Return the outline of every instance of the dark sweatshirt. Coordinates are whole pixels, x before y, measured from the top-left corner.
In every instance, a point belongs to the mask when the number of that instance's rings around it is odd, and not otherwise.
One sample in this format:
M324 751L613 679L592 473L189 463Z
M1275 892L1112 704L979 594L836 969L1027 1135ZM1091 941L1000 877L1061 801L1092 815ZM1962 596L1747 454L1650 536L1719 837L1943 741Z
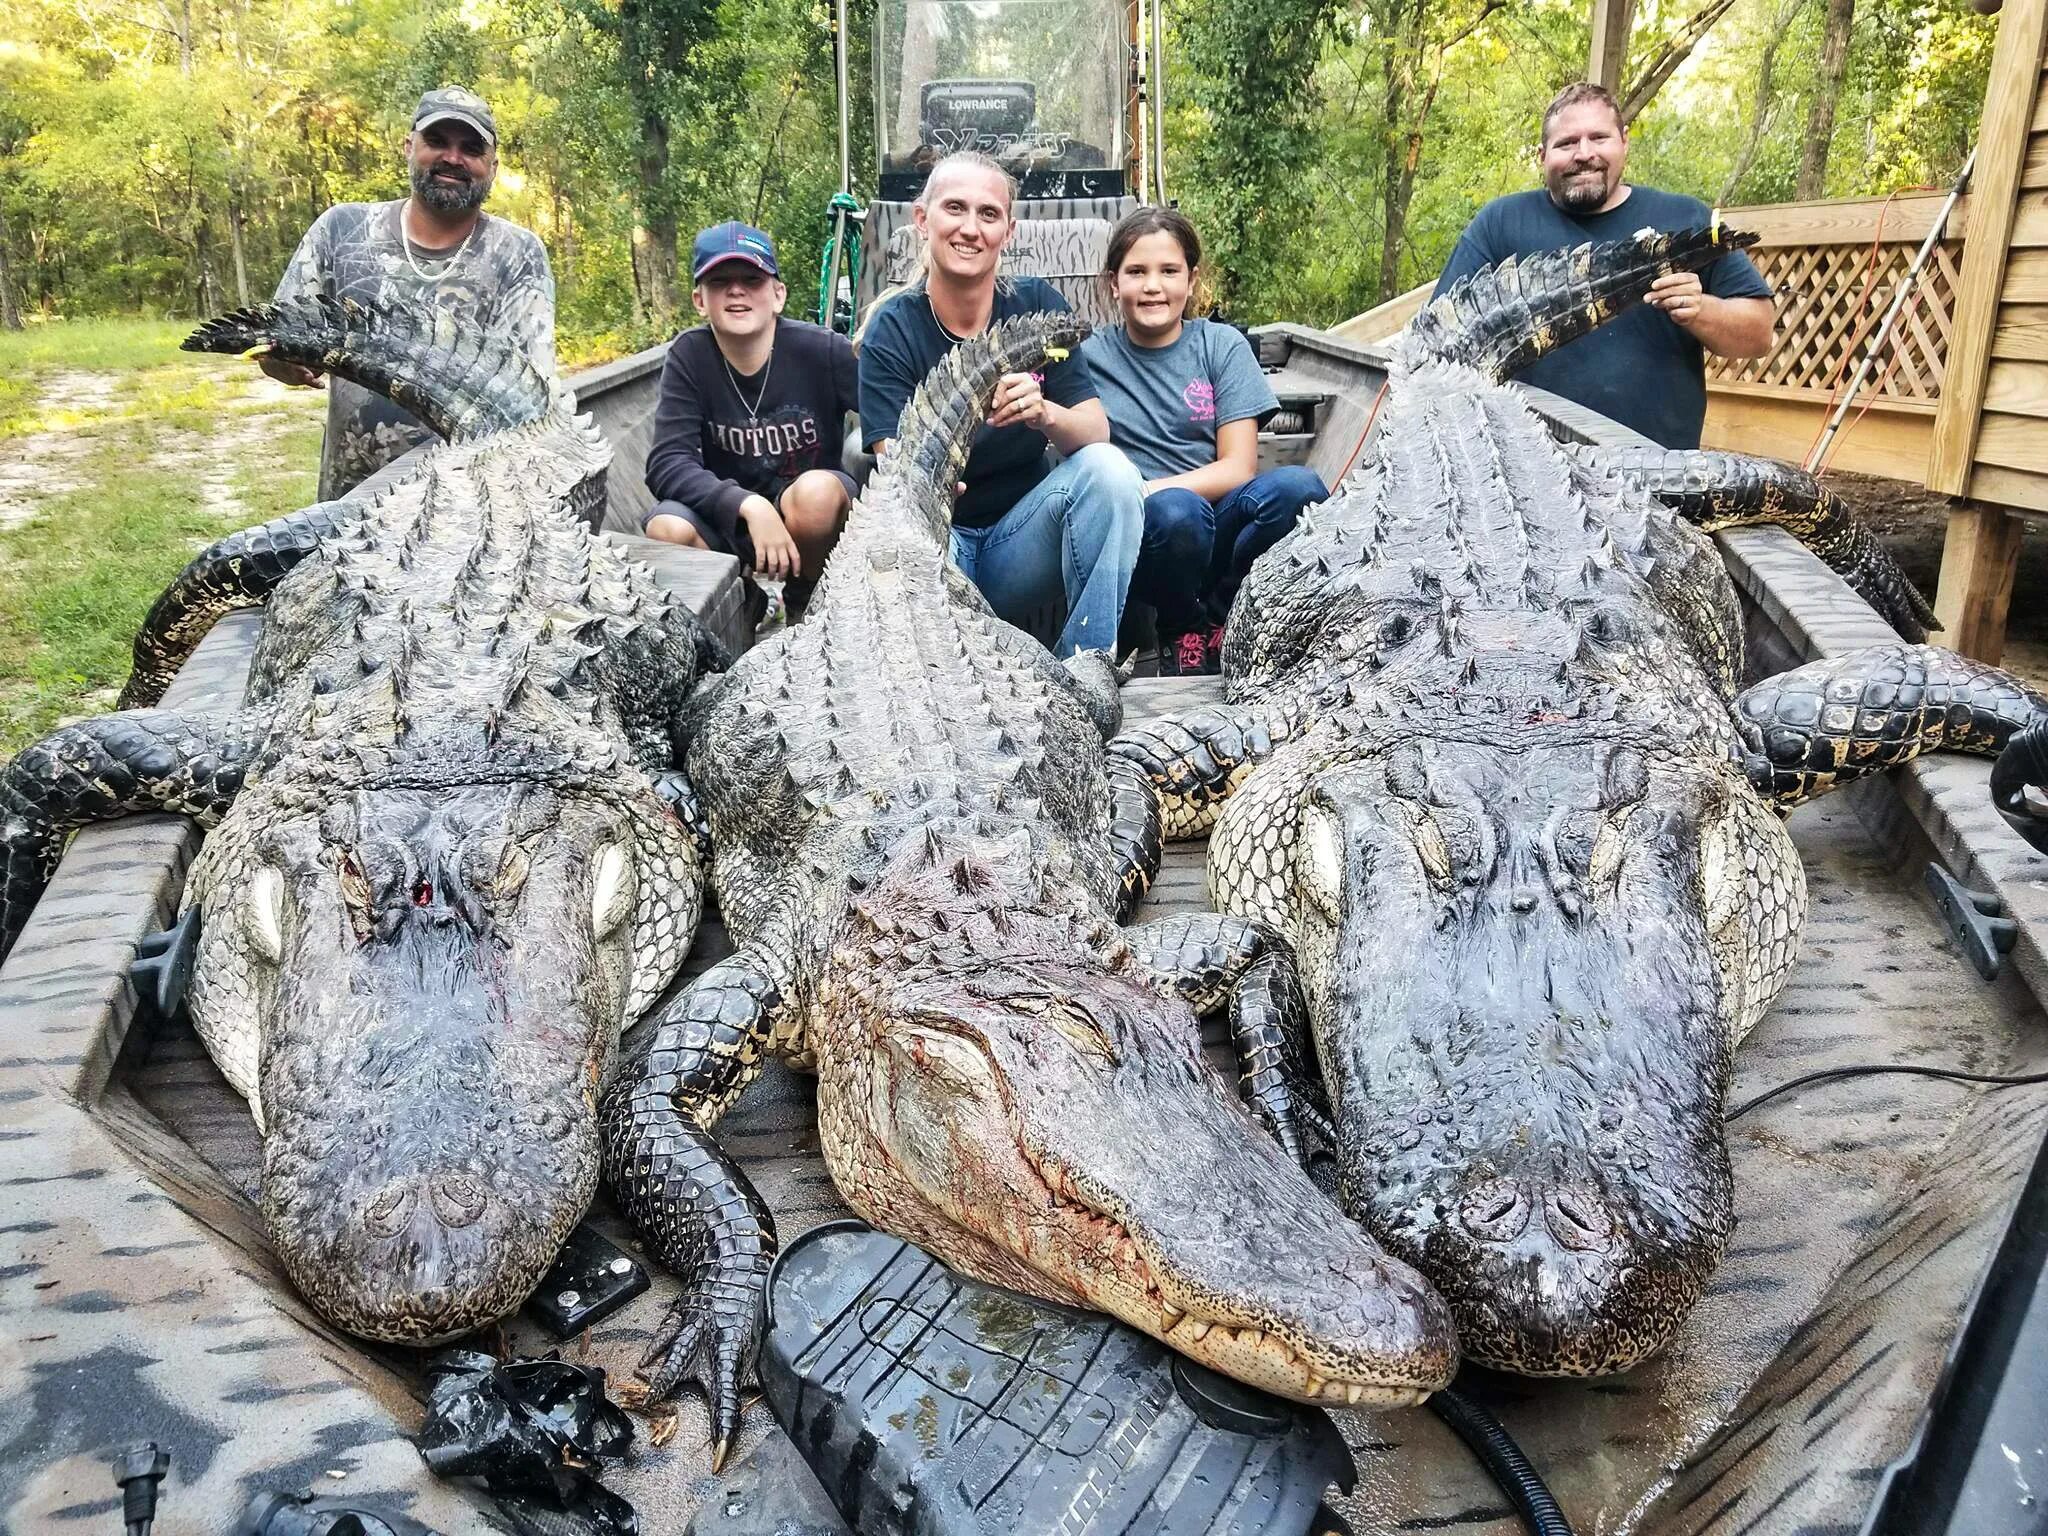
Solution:
M856 363L849 340L813 324L779 318L770 362L762 374L730 376L708 324L683 332L673 341L665 361L644 478L656 501L678 501L697 511L736 544L740 503L751 493L774 500L788 483L811 468L840 468L845 414L857 407ZM765 385L757 418L749 410Z

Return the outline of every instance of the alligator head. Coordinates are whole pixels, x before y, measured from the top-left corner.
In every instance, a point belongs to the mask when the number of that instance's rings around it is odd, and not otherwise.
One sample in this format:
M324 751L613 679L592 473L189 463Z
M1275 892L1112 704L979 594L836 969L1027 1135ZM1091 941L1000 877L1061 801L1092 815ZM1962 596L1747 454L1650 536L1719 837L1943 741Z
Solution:
M1469 1358L1531 1375L1619 1370L1658 1347L1697 1298L1732 1230L1730 1169L1721 1137L1722 1105L1736 1033L1758 959L1753 934L1776 879L1789 933L1797 865L1774 822L1720 765L1595 740L1513 749L1457 737L1400 745L1323 771L1307 794L1290 875L1296 949L1343 1138L1340 1159L1346 1206L1445 1292Z
M1447 1382L1455 1364L1454 1331L1441 1299L1338 1210L1261 1130L1201 1054L1195 1017L1142 973L1116 928L1058 895L1022 840L974 849L935 840L902 856L859 900L835 953L809 1039L820 1054L820 1132L835 1181L861 1214L919 1243L968 1275L1054 1300L1104 1310L1217 1370L1299 1401L1413 1403Z
M693 846L642 780L636 791L618 787L522 782L342 790L325 806L288 805L254 785L205 846L191 882L204 933L192 1000L195 1021L263 1128L262 1210L274 1244L297 1288L333 1323L360 1336L418 1344L443 1340L505 1316L525 1299L592 1198L600 1165L594 1106L623 1022L648 1003L680 962L698 915Z

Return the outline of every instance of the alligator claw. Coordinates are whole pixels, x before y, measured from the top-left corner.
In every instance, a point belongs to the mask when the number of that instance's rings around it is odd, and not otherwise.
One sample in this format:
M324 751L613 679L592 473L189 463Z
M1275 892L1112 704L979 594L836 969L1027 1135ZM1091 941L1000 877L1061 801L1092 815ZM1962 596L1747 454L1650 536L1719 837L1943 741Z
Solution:
M1246 1090L1246 1103L1260 1124L1291 1160L1309 1172L1318 1157L1336 1154L1337 1139L1333 1121L1315 1104L1315 1096L1299 1083L1267 1083L1258 1090ZM1314 1143L1304 1137L1305 1130Z
M712 1472L720 1471L733 1443L742 1417L741 1380L753 1371L760 1340L761 1310L758 1291L743 1310L732 1305L738 1298L721 1286L708 1293L688 1294L673 1306L639 1365L652 1401L665 1400L685 1381L696 1386L706 1398L711 1424Z

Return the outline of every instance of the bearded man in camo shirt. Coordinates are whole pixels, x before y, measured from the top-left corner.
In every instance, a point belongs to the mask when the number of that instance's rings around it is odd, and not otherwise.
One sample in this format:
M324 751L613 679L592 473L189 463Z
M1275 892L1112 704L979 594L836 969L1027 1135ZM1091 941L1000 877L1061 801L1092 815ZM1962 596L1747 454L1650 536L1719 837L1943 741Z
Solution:
M497 171L497 135L492 111L480 97L460 86L444 86L421 97L404 145L411 191L405 200L335 205L320 216L303 237L275 292L278 302L319 294L374 303L429 303L473 319L481 326L511 335L543 374L554 374L554 284L544 248L532 232L481 212ZM430 430L409 413L353 383L333 378L320 468L319 497L337 499L410 448L434 439ZM263 370L287 384L320 387L321 374L302 365L264 359Z

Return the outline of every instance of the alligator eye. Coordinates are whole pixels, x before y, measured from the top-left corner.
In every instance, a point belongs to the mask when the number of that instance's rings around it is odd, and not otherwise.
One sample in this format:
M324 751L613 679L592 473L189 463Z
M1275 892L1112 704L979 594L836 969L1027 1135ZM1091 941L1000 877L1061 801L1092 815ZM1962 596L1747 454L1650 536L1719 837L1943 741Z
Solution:
M989 1074L986 1062L978 1048L944 1030L908 1026L890 1030L885 1038L889 1049L902 1057L911 1065L913 1079L926 1089L939 1090L956 1097L978 1095L984 1088Z
M592 895L592 915L595 938L602 940L610 936L629 915L634 905L635 883L631 861L624 844L614 843L607 846L598 857Z
M258 870L250 884L248 895L249 930L252 942L259 953L274 964L281 960L283 944L283 878L277 869L267 866Z

